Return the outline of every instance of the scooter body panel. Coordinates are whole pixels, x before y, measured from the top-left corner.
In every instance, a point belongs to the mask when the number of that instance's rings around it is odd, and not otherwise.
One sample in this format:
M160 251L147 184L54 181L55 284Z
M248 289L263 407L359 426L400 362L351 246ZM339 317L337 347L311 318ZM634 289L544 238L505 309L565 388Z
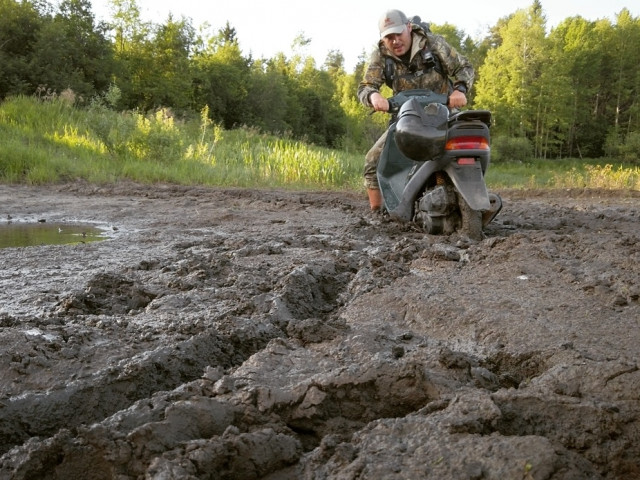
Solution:
M384 201L385 208L392 215L403 201L404 193L407 183L407 179L413 169L425 162L418 162L410 159L403 154L399 149L395 141L395 124L392 124L389 128L387 139L381 155L377 170L377 177Z

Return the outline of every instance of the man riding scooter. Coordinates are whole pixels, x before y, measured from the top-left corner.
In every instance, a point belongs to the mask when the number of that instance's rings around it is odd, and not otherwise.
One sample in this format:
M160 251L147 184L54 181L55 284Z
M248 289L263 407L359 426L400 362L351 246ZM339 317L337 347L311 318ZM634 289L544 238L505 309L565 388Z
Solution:
M400 10L389 10L379 20L380 41L377 50L373 53L364 77L358 88L358 98L362 104L376 111L389 112L389 102L379 91L384 83L392 89L394 95L405 90L424 89L449 95L448 108L460 108L467 104L466 94L473 84L474 70L468 60L447 43L443 37L430 32L424 24L411 22ZM365 156L364 178L371 210L376 211L382 207L383 202L376 172L378 162L388 134L386 130Z

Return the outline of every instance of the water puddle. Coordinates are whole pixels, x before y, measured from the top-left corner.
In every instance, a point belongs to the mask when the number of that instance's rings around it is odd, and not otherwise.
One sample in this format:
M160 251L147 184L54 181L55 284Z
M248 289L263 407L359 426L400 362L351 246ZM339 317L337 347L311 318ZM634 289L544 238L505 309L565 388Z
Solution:
M107 230L90 224L72 223L46 223L44 222L18 223L9 222L4 224L0 224L0 248L24 247L50 245L79 244L105 240L109 238Z

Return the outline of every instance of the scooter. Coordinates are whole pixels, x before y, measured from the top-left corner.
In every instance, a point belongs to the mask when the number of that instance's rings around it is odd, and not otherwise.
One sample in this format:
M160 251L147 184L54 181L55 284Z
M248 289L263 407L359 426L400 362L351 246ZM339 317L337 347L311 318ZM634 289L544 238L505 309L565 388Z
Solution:
M407 90L389 98L390 112L397 117L390 125L388 135L377 168L377 175L385 208L391 218L403 222L413 222L430 234L450 234L459 231L475 241L484 238L483 228L493 220L502 208L502 201L499 195L487 192L484 177L490 162L490 134L491 112L484 110L461 111L451 114L447 106L448 96L427 90Z

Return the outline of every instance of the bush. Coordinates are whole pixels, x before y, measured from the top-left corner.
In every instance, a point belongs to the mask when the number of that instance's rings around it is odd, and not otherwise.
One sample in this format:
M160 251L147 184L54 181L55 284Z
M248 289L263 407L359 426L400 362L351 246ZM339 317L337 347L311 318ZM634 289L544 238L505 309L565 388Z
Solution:
M619 151L621 157L623 161L636 164L640 163L640 132L634 132L627 135L623 144L620 146Z
M521 137L515 137L497 136L491 139L491 158L492 162L525 161L530 160L533 156L533 147L531 143L528 139Z

